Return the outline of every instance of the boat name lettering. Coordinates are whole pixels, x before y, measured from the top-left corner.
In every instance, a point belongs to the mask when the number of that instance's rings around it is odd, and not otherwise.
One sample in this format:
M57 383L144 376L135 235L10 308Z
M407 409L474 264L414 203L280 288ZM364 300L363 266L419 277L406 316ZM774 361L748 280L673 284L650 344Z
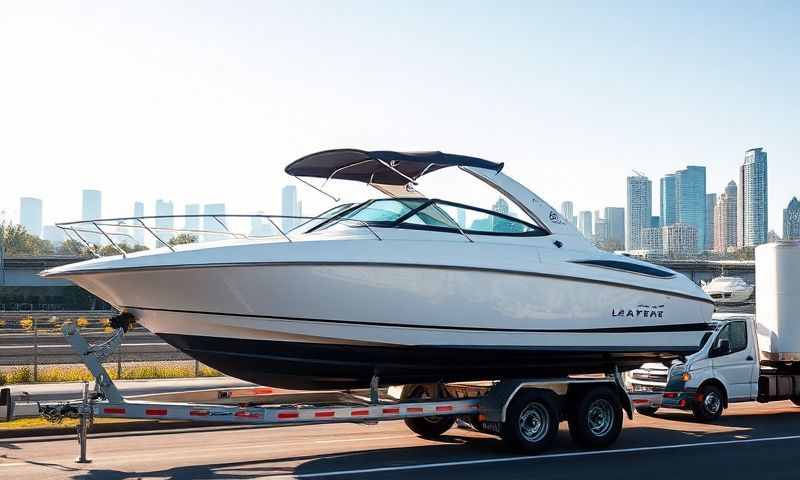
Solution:
M616 317L643 318L663 318L664 309L664 305L639 305L634 309L628 308L612 309L611 316Z

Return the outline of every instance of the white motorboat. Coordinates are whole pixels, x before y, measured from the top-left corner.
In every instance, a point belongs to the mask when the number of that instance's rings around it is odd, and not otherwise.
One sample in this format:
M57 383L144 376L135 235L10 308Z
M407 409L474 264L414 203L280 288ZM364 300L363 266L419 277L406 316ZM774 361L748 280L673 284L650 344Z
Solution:
M187 354L230 375L264 385L301 389L365 387L375 375L382 385L568 374L633 369L648 361L660 361L695 352L708 330L714 303L687 278L665 268L596 249L571 224L534 193L501 172L503 165L472 157L433 152L409 153L344 149L320 152L301 158L285 168L294 177L343 179L370 184L390 197L337 207L280 237L262 239L242 238L199 244L172 246L122 256L104 257L47 270L43 276L67 278L134 317L141 324ZM458 168L500 192L523 213L520 217L422 196L412 188L418 178L445 167ZM467 227L454 220L458 208L483 218ZM98 230L130 219L110 219L89 223ZM61 225L79 235L87 221Z
M754 291L754 287L741 278L722 275L714 278L710 282L702 284L702 289L707 293L716 304L737 304L747 302L752 296Z

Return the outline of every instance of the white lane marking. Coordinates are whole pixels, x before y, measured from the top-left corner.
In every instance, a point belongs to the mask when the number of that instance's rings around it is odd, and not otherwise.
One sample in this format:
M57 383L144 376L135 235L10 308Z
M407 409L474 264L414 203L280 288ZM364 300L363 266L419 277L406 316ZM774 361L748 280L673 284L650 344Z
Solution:
M392 439L403 438L416 437L413 435L404 434L406 435L383 436L381 437L366 437L347 439L321 440L317 440L313 442L318 444L337 443L350 442L371 441Z
M413 465L347 470L280 476L271 478L278 479L309 478L374 473L394 471L416 470L457 466L539 460L558 458L603 455L648 451L678 449L692 447L740 444L800 439L800 435L762 438L753 439L689 443L685 444L638 447L623 449L600 450L524 456L470 460Z

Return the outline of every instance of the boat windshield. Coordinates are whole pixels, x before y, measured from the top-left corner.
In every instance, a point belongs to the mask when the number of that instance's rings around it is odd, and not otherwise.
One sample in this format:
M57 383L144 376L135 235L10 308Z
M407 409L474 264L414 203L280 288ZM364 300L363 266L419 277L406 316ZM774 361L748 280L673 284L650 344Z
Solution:
M356 220L375 227L384 227L457 232L461 231L471 234L539 236L547 235L546 230L506 214L441 200L420 198L410 198L408 199L380 199L367 202L356 208L343 213L313 230L320 230L329 228L343 220ZM473 220L467 225L467 211Z

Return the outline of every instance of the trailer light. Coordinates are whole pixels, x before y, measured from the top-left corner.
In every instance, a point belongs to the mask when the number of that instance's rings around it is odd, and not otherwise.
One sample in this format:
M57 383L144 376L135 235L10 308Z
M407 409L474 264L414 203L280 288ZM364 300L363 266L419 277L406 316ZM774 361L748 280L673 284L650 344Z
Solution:
M667 398L672 399L677 398L677 392L665 392L663 395L664 398Z
M681 377L681 380L684 382L688 382L692 377L690 373L688 372L684 372Z
M681 399L679 402L679 407L683 407L682 408L686 406L686 401L685 399Z

